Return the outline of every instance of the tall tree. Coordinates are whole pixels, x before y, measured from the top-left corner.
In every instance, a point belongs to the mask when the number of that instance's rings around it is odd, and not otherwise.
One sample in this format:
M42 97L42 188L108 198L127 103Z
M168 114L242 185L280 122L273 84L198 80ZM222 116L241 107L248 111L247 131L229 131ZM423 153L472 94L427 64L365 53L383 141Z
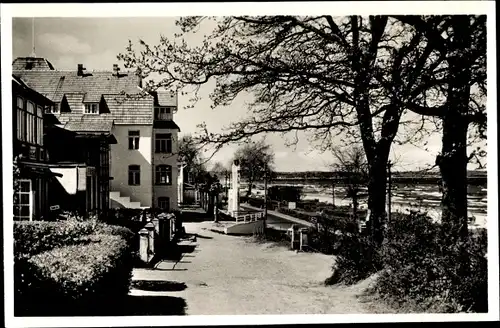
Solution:
M214 145L217 150L227 143L245 140L257 134L271 132L310 131L312 140L320 143L319 147L324 150L330 148L334 143L334 137L340 135L345 143L362 141L368 164L369 178L368 184L372 237L379 244L382 239L381 223L385 215L386 167L390 150L401 124L410 123L401 119L407 103L421 97L434 81L441 57L433 61L428 60L433 54L426 45L423 32L396 19L385 16L349 17L316 16L204 17L184 17L176 21L182 32L174 38L161 37L158 45L152 47L140 40L141 50L137 53L131 41L125 53L117 56L125 62L125 67L136 67L143 77L158 73L163 77L160 81L149 80L144 89L194 87L194 92L210 80L215 80L216 86L210 96L214 107L228 105L240 94L249 94L254 98L248 103L249 116L231 124L225 132L215 134L209 132L204 124L200 125L203 133L197 136L201 142ZM200 30L209 31L200 46L190 46L182 37ZM191 99L194 103L199 99L196 91Z
M256 142L246 143L237 150L234 156L234 160L239 160L241 177L245 179L248 183L247 196L251 196L252 188L254 182L264 179L266 174L270 176L269 172L273 171L274 158L274 154L272 151L271 146L267 144L262 140Z
M404 104L411 110L426 117L438 118L442 128L442 149L436 160L436 164L440 169L442 177L442 221L452 238L466 238L468 234L467 185L467 163L485 155L485 151L478 148L467 155L467 148L471 140L486 139L486 127L487 119L485 103L486 95L486 16L456 15L442 17L437 25L432 17L422 16L398 16L397 18L425 35L430 48L442 59L442 70L440 82L428 91L434 93L432 98L423 97L417 98ZM437 104L436 99L442 100Z

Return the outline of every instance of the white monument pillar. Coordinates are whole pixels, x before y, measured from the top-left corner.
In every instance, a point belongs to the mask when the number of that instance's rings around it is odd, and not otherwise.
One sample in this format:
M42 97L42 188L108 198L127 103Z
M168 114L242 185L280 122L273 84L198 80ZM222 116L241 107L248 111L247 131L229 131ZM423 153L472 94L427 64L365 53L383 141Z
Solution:
M179 167L178 184L178 204L183 204L183 195L184 189L183 191L184 183L184 168L187 166L183 163L181 163Z
M232 183L230 193L229 191L230 198L228 201L228 211L233 218L239 209L239 161L235 160L232 165L231 182Z

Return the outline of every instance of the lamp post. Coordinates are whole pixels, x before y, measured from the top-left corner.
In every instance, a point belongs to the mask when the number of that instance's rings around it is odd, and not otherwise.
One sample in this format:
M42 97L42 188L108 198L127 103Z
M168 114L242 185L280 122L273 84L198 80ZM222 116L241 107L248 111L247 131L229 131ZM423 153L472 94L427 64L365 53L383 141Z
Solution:
M265 165L264 174L264 217L263 221L264 225L264 234L266 229L267 213L267 178L268 180L267 171L267 165Z

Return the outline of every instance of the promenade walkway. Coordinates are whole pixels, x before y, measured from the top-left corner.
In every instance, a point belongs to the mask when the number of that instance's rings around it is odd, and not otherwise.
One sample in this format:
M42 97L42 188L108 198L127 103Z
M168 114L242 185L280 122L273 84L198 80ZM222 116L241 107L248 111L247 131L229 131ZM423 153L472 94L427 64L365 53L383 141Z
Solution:
M217 233L207 230L214 222L189 222L184 224L186 231L192 238L180 242L183 252L179 261L160 261L154 269L134 269L131 295L156 299L167 314L206 315L210 314L229 315L260 314L303 314L370 313L369 304L363 303L357 298L367 285L367 281L351 287L332 287L323 285L324 280L331 275L334 258L326 255L313 253L298 253L270 243L257 243L250 237L236 237ZM153 315L162 315L162 311L158 308Z

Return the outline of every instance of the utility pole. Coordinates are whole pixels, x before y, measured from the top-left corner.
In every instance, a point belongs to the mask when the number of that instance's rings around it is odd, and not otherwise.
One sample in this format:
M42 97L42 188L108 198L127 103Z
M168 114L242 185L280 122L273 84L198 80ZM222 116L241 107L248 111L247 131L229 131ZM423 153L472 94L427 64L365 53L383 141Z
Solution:
M332 207L335 208L335 178L333 175L332 180Z
M264 178L264 233L266 229L267 213L267 178L268 180L267 171L267 165L265 165Z
M391 172L392 164L389 160L387 166L387 212L387 222L389 223L391 220L391 199L392 181Z

